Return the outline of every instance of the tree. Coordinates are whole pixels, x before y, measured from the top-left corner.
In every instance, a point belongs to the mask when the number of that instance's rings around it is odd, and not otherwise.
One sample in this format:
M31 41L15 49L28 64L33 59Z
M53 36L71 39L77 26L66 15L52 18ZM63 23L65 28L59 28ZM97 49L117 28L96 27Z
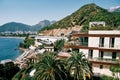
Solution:
M17 66L12 62L8 62L4 64L0 64L0 80L11 80L14 75L19 71L19 67Z
M111 71L114 78L120 78L118 77L120 73L120 67L118 66L110 66L110 71Z
M28 68L26 71L26 69L23 71L18 73L18 75L17 75L12 79L15 80L13 79L18 80L29 80L27 79L32 80L82 80L80 79L84 80L82 79L86 80L87 78L85 77L89 77L89 79L92 75L92 69L90 64L86 58L85 60L85 55L83 55L83 53L72 52L74 53L70 55L72 56L67 59L58 59L56 53L46 53L42 55L40 55L40 59L41 58L39 62L35 64L34 64L32 68ZM36 71L33 77L31 77L28 75L30 70L33 70L31 69L36 69Z
M68 71L72 74L70 75L74 77L74 80L79 80L83 79L86 80L86 77L89 77L90 78L92 74L92 69L90 64L86 58L85 60L85 54L84 56L82 52L78 53L76 52L74 52L72 53L70 59L69 57L67 61L68 63Z
M38 68L36 73L35 74L36 80L65 80L66 74L64 68L64 62L60 61L62 60L57 59L54 53L48 53L48 55L47 53L39 63L39 68Z
M34 39L32 38L30 38L27 36L24 41L25 42L20 43L20 45L19 46L23 48L29 48L30 45L34 45Z
M62 38L61 40L57 40L54 45L55 51L57 51L62 50L64 46L64 42L65 42Z

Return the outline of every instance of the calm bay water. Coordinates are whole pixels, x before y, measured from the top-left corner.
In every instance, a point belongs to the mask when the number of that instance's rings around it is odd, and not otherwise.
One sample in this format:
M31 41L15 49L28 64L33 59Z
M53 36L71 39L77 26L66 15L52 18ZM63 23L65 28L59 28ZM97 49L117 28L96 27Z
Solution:
M0 38L0 61L6 59L8 59L15 60L22 52L18 49L19 43L23 41L23 39L17 38Z

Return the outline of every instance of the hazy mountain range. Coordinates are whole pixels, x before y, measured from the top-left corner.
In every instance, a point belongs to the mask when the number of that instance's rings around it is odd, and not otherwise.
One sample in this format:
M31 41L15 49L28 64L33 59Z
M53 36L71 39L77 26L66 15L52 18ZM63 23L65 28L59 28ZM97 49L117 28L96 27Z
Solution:
M111 8L107 10L110 12L120 12L120 6L116 6L115 7L111 7Z
M44 21L41 21L37 24L32 26L30 25L25 24L16 22L10 22L5 24L1 26L0 27L0 32L11 31L11 32L20 31L37 31L44 27L49 26L57 21L42 20Z

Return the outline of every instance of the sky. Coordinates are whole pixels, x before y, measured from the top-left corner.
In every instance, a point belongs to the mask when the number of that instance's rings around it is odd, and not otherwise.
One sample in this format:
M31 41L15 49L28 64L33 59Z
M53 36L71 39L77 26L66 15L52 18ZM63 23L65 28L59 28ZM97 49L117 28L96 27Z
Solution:
M71 14L77 10L81 7L86 4L89 4L93 2L94 1L95 4L103 8L107 9L112 8L112 9L120 6L120 0L4 0L0 0L0 25L2 25L9 22L18 22L30 25L34 25L43 20L51 20L49 21L56 20L56 21L60 20L65 17Z

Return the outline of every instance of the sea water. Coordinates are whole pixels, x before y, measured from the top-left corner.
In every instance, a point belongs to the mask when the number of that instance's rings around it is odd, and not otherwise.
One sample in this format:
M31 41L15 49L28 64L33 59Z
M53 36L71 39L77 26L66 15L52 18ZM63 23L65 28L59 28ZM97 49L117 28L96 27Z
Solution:
M19 43L23 41L25 39L19 38L1 38L0 36L0 62L2 60L9 59L14 60L20 55L21 55L22 52L19 50Z

